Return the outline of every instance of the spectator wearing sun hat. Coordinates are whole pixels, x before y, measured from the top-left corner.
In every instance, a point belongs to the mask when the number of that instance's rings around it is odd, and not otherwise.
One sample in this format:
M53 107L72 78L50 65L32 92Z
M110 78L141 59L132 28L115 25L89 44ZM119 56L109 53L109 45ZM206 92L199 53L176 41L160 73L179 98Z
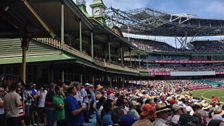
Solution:
M215 108L214 108L213 112L210 114L212 115L212 119L220 120L224 120L223 118L222 118L224 114L224 109L223 111L221 107L217 107Z
M198 114L199 114L201 118L201 124L203 125L207 125L208 123L211 119L209 117L208 112L207 112L203 110L198 110L200 111L196 111L198 112L193 115Z
M99 84L97 85L95 91L96 89L96 100L98 100L103 96L102 92L103 86L102 86Z
M212 107L209 102L205 101L207 102L202 103L202 110L209 111L210 111L211 107Z
M103 89L103 85L102 87L99 83L96 87L96 91L99 91Z
M183 112L181 108L183 108L177 104L173 104L172 107L172 111L173 109L174 114L171 119L171 122L175 125L177 125L180 117L181 114L182 116Z
M158 103L156 106L156 111L157 117L153 123L153 126L169 126L167 124L167 120L169 116L169 111L172 110L168 107L170 106L168 106L164 103Z
M150 104L144 104L142 110L141 114L140 112L141 118L135 122L132 126L153 126L152 122L150 121L152 121L156 118L155 109L156 111L155 107Z
M130 111L129 109L128 114L132 115L133 116L137 119L141 118L140 117L140 116L136 109L137 107L138 105L139 107L139 103L135 100L132 100L130 103Z

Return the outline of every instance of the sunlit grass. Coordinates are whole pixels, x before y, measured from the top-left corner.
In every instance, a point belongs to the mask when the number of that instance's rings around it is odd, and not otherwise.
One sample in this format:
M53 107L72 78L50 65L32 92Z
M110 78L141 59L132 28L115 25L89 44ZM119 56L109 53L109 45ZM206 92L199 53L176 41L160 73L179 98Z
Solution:
M221 102L224 102L224 98L222 98L224 95L224 88L220 89L212 89L198 90L192 91L193 96L196 97L202 97L202 96L208 99L211 99L212 96L214 96L218 98L218 100L219 98Z

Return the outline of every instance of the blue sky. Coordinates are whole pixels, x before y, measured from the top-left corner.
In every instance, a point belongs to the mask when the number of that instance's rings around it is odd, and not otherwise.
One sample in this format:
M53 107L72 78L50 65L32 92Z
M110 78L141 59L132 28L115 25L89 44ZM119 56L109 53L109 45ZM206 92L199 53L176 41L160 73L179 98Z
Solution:
M125 10L129 10L139 8L150 8L158 10L163 12L175 14L180 13L185 13L194 15L197 18L219 19L223 19L224 21L224 0L103 0L107 7L109 7L111 6L118 9ZM87 11L88 10L90 14L91 12L89 6L89 4L94 0L86 0Z

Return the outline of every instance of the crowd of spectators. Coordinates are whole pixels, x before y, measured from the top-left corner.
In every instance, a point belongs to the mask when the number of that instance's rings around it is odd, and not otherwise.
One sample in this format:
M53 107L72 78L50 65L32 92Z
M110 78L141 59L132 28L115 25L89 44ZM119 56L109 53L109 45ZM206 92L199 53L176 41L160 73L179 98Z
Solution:
M198 52L223 52L224 48L224 41L194 41L196 42L191 42L191 43L194 47L195 48L191 51Z
M95 95L93 87L94 86L87 83L83 85L77 82L74 82L67 85L65 83L59 84L52 83L46 86L47 85L34 84L36 83L25 84L20 82L16 83L14 82L9 85L0 85L0 126L38 126L42 123L45 126L80 126L84 124L84 122L89 122L90 116L94 113L93 104L95 100Z
M198 41L190 42L191 46L192 45L191 49L185 49L181 48L181 49L173 47L165 43L161 42L154 41L150 40L133 40L132 43L135 47L145 50L153 51L170 52L223 52L224 48L224 41Z
M153 94L158 95L160 94L155 94L155 90L158 93L160 93L164 91L164 89L171 91L173 93L180 93L186 91L190 89L197 89L201 87L207 88L211 88L212 86L209 82L205 82L192 80L150 80L148 81L132 81L129 83L136 83L138 85L145 85L150 87L153 89L148 93L152 95ZM224 79L220 79L220 80L224 80Z
M155 51L174 51L177 50L173 47L165 43L159 42L148 40L149 41L143 40L135 40L131 43L136 47L144 50Z
M192 97L189 87L200 86L205 86L208 84L204 83L195 82L188 80L156 80L152 81L129 81L129 85L121 88L113 87L104 87L99 84L95 86L89 83L82 84L78 82L74 82L58 84L52 83L46 88L42 85L33 83L29 84L17 83L13 83L6 87L0 86L0 126L29 126L40 125L41 122L46 126L51 126L55 125L60 126L83 126L84 122L89 123L90 115L96 114L97 126L219 126L223 125L223 121L224 113L223 106L217 97L213 96L211 100L212 102L199 98ZM220 125L214 125L214 123L218 123ZM141 86L137 86L137 84L141 84Z
M149 67L147 68L149 72L173 72L188 71L208 71L223 72L224 70L224 66L184 66L186 67L180 66L156 66L154 67Z

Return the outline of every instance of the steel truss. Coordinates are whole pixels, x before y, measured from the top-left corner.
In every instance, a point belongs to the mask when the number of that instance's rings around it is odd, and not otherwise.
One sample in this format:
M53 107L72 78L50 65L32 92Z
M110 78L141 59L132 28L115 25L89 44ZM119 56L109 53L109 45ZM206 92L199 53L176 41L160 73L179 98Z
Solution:
M187 32L189 36L193 36L198 35L202 36L217 35L223 35L224 33L224 20L218 20L202 19L194 18L194 16L189 14L170 14L151 9L147 8L143 8L130 10L128 11L124 11L110 7L105 12L106 22L108 26L113 27L111 26L116 26L120 27L123 32L130 33L139 34L150 35L171 36L185 36L186 31Z

